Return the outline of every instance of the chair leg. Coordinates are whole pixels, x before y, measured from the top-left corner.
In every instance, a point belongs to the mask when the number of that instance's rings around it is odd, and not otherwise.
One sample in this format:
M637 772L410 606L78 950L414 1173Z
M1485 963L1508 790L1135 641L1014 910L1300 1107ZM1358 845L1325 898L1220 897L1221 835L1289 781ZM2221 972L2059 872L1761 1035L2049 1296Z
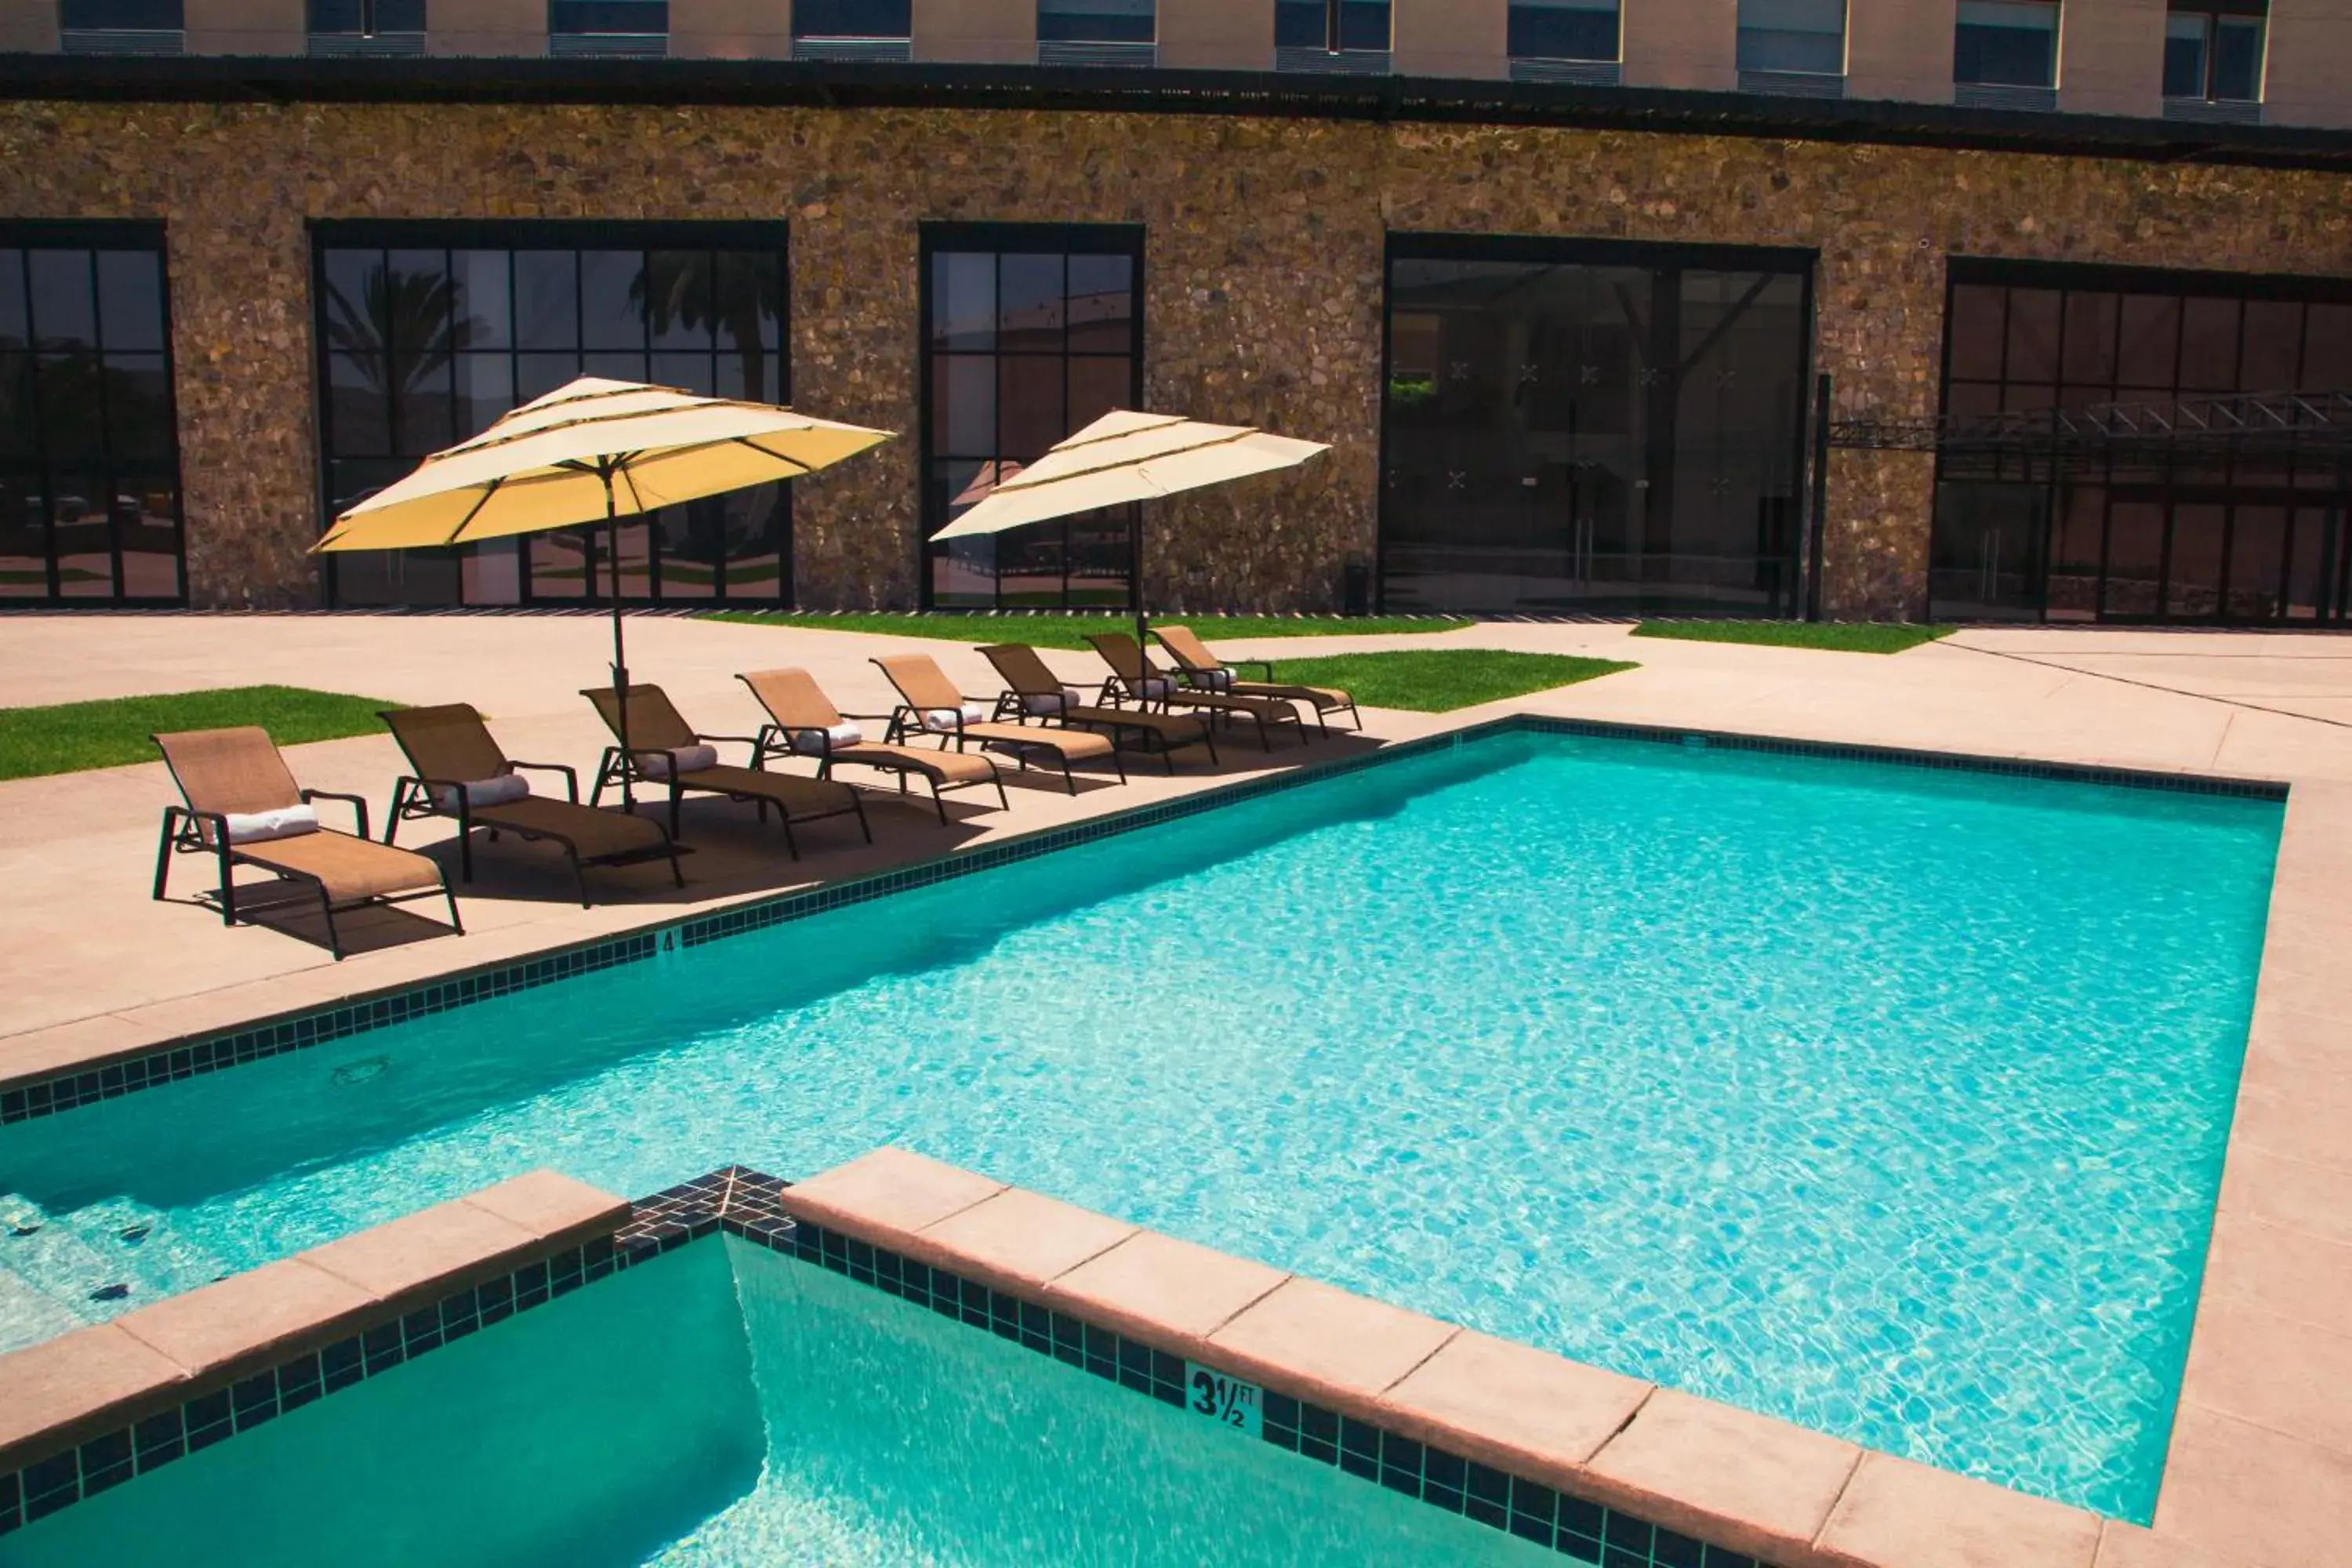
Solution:
M681 792L674 777L669 793L668 808L668 827L670 836L674 841L680 836ZM673 775L678 770L672 768Z
M166 896L174 827L179 807L166 807L163 814L152 889L152 900L163 900Z
M1065 778L1066 794L1074 796L1077 794L1068 755L1065 752L1060 755L1061 768ZM1000 780L1000 793L1002 788Z
M219 873L219 895L225 926L232 927L238 922L232 859L228 846L225 842L216 847Z
M455 933L463 936L465 932L453 890L444 882L444 892L449 913L451 926Z
M331 952L335 962L341 962L344 956L335 919L331 898L323 883L317 884L327 931Z
M576 889L583 909L592 908L584 874L584 868L577 848L569 845L565 845L574 878Z
M935 808L940 824L944 826L949 825L949 819L944 808L944 802L938 779L932 778L929 783L934 800ZM906 774L902 772L900 775L902 794L906 786Z
M681 867L674 839L665 845L673 874L675 887L682 889L684 885Z
M397 827L401 818L409 786L405 779L396 783L386 822L386 830L383 840L387 847L394 847Z
M865 843L870 846L874 841L868 818L864 810L862 799L853 792L851 795L851 803L856 813ZM780 817L784 815L780 806L779 811Z
M780 814L782 827L791 860L797 862L801 858L796 840L788 814Z

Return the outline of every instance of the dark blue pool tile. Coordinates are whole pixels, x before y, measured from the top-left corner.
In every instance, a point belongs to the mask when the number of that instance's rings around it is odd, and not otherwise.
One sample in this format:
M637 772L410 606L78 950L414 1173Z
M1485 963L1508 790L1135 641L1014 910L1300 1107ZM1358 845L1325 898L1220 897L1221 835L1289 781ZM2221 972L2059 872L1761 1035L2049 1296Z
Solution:
M231 1434L233 1413L229 1390L222 1389L186 1402L182 1410L187 1451L194 1452L226 1437Z
M404 1315L401 1321L403 1344L409 1354L415 1354L437 1347L442 1340L440 1311L437 1305L425 1307Z
M1622 1512L1612 1510L1609 1513L1603 1539L1610 1547L1639 1552L1646 1559L1651 1550L1654 1527L1648 1522Z
M402 1363L404 1355L401 1328L397 1321L371 1328L363 1336L365 1373L372 1377Z
M1473 1494L1465 1494L1463 1513L1465 1517L1499 1530L1507 1530L1511 1521L1507 1507Z
M547 1261L541 1260L522 1266L513 1276L515 1310L523 1310L543 1304L549 1298L549 1267Z
M18 1471L0 1472L0 1533L5 1533L22 1525L22 1477Z
M364 1352L361 1340L353 1338L329 1344L320 1353L322 1385L327 1392L333 1392L358 1381L364 1373Z
M478 1293L472 1288L446 1296L438 1305L442 1342L453 1342L472 1333L480 1326L478 1309Z
M1511 1506L1513 1512L1539 1521L1549 1529L1556 1523L1559 1496L1552 1489L1516 1477L1512 1479Z
M1268 1389L1264 1394L1262 1410L1264 1422L1269 1425L1278 1425L1295 1427L1299 1425L1299 1402L1291 1396Z
M1601 1505L1562 1492L1558 1499L1558 1522L1560 1529L1597 1538L1603 1534L1606 1510Z
M1558 1534L1555 1548L1558 1552L1574 1561L1589 1563L1600 1563L1602 1554L1602 1545L1599 1538L1562 1529Z
M110 1488L131 1477L133 1459L132 1434L128 1427L102 1435L81 1445L78 1454L83 1496Z
M1651 1561L1646 1553L1631 1551L1612 1545L1605 1548L1602 1560L1602 1568L1652 1568Z
M275 1418L278 1414L277 1381L274 1369L240 1381L232 1386L232 1395L236 1429L239 1434Z
M514 1309L514 1285L511 1277L503 1276L483 1282L474 1292L480 1325L487 1327L500 1321L512 1315Z
M550 1294L551 1298L567 1294L580 1286L584 1279L583 1253L576 1247L553 1254L548 1260Z
M1706 1568L1706 1546L1696 1540L1660 1526L1654 1529L1650 1555L1657 1568Z
M1509 1503L1511 1479L1507 1473L1474 1460L1466 1465L1465 1491L1470 1498L1507 1510Z
M277 1370L280 1409L289 1412L321 1396L323 1389L319 1356L310 1353L280 1364Z
M22 1474L23 1497L22 1512L26 1522L40 1519L79 1500L79 1478L77 1454L71 1450L26 1468Z
M1431 1447L1424 1450L1423 1468L1425 1479L1429 1485L1459 1493L1465 1489L1466 1482L1466 1462L1460 1457L1442 1448Z
M185 1453L182 1407L175 1406L143 1418L133 1427L133 1440L137 1467L142 1473L176 1459Z

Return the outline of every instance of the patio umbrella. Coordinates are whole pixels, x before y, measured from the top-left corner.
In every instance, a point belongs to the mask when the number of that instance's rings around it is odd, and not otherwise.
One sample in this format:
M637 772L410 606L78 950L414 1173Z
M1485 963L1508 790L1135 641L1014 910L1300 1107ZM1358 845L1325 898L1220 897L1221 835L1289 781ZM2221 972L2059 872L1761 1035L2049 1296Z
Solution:
M1159 497L1297 465L1329 448L1324 444L1289 438L1249 427L1214 425L1175 416L1114 410L1058 444L1035 462L1011 472L999 472L984 498L931 537L934 542L1003 531L1026 524ZM1137 525L1136 626L1139 645L1144 642L1147 626L1140 578L1142 536L1139 517Z
M619 517L815 471L888 438L891 433L827 421L765 404L701 396L677 388L583 377L511 411L470 439L425 458L414 472L344 510L313 549L325 552L440 547L604 523L613 574L613 673L616 692L627 689L617 534ZM621 744L626 749L626 702L623 700ZM625 773L624 800L634 805Z

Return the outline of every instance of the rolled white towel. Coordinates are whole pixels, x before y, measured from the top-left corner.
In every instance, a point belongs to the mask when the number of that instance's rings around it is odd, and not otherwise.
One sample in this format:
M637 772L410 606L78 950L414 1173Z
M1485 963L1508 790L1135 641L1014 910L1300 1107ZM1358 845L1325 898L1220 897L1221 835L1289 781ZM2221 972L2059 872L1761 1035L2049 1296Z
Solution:
M315 808L306 804L252 814L226 814L226 827L231 845L272 840L307 835L320 831L320 822Z
M670 777L673 757L678 773L690 773L716 766L719 760L717 749L711 745L698 744L676 748L668 752L644 756L644 772L646 777L656 780L666 780Z
M1024 711L1032 716L1045 716L1056 715L1083 705L1082 694L1076 688L1063 687L1058 694L1042 692L1023 698Z
M803 755L822 756L830 749L837 750L862 742L865 738L860 726L853 721L845 721L824 730L822 742L814 731L800 731L793 733L790 743L793 751Z
M1219 668L1198 671L1192 676L1194 682L1204 689L1221 692L1227 690L1233 686L1234 679L1233 671L1228 668Z
M1140 682L1140 697L1146 700L1160 700L1169 698L1174 689L1174 682L1166 677L1146 677Z
M519 774L507 773L482 780L464 782L454 786L437 785L432 787L432 797L436 807L444 811L456 811L460 795L470 807L492 806L525 798L530 795L530 784Z
M933 709L922 710L921 719L922 727L929 732L954 733L959 729L959 718L962 725L973 725L987 721L987 710L982 704L967 701L958 709Z

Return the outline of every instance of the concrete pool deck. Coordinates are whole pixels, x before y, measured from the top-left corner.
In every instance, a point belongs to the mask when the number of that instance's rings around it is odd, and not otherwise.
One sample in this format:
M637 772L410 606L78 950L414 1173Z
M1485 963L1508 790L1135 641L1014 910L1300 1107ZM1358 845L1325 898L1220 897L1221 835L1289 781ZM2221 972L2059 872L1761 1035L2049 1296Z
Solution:
M591 875L598 907L582 911L551 860L503 845L480 851L476 885L461 889L470 935L417 941L416 924L391 920L341 965L305 941L147 898L157 816L173 795L159 763L0 784L0 929L13 955L0 1033L0 1081L49 1076L71 1065L418 982L1231 782L1259 772L1517 711L2045 761L2281 781L2293 785L2257 1004L2193 1344L2153 1533L2110 1527L2098 1552L2101 1568L2183 1568L2204 1562L2293 1568L2332 1559L2352 1506L2352 1000L2330 984L2352 932L2352 642L2314 636L1979 630L1890 658L1630 637L1622 626L1503 624L1433 636L1223 644L1227 654L1290 657L1373 647L1491 647L1629 658L1643 668L1589 684L1441 717L1370 710L1367 741L1331 740L1264 754L1235 737L1217 771L1135 772L1129 787L1016 788L1011 812L959 811L946 830L914 810L877 809L872 850L823 825L808 830L798 867L736 806L689 806L688 889L648 868ZM609 632L592 616L63 616L0 617L0 659L12 705L277 680L412 702L472 700L512 754L590 766L606 737L576 691L600 679ZM802 664L855 711L888 706L872 655L908 648L936 654L970 691L995 689L982 661L958 644L646 617L631 624L632 670L667 688L692 722L746 734L757 717L734 672ZM293 747L289 758L303 784L366 794L379 823L401 760L387 736ZM1083 678L1093 656L1048 652L1058 668ZM446 837L441 824L421 824L414 843Z

